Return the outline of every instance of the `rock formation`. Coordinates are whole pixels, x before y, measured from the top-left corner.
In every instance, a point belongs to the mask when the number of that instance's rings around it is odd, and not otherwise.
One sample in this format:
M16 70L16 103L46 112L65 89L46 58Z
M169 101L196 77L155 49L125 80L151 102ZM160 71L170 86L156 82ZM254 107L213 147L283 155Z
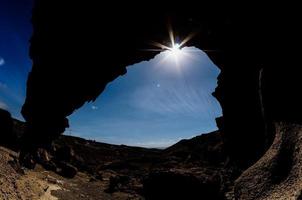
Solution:
M154 48L147 43L154 41L168 44L167 19L171 22L177 35L184 37L193 32L199 33L186 44L207 51L208 55L221 70L218 80L218 86L213 95L217 98L221 105L224 117L217 120L229 161L243 170L255 163L265 152L270 146L274 138L273 125L275 121L283 121L289 123L301 124L301 97L299 93L302 79L298 70L300 63L299 56L294 49L297 45L299 17L295 11L284 6L279 9L266 8L262 5L255 10L244 7L237 9L238 5L216 5L210 8L207 4L197 5L190 1L181 6L175 2L159 3L135 3L119 4L123 9L117 9L116 4L83 3L45 0L36 0L33 12L33 35L31 41L30 55L33 62L33 67L28 79L26 101L23 107L22 113L27 122L28 129L23 139L23 152L33 151L39 147L45 147L62 133L68 125L67 117L86 102L95 100L109 82L126 73L126 66L154 57L155 53L144 50ZM238 186L236 191L244 191ZM289 152L289 157L293 158L293 154Z
M28 130L24 142L24 149L29 148L28 142L31 148L44 146L61 134L68 125L66 117L82 106L85 102L94 100L104 89L107 83L126 72L126 66L152 58L156 53L143 50L153 48L147 43L154 41L168 44L167 19L171 22L176 34L182 38L193 32L199 33L187 43L201 49L208 50L208 54L222 71L218 81L218 87L214 94L221 104L224 116L221 121L226 145L232 159L245 168L257 160L269 146L273 138L267 130L272 125L265 125L276 119L299 121L300 99L296 92L300 84L298 74L294 66L290 66L293 61L294 54L284 51L291 48L293 40L296 20L295 16L287 15L285 19L277 12L269 11L264 8L255 12L250 12L242 7L240 11L217 5L213 7L199 5L189 2L185 5L180 7L174 3L160 5L155 2L147 6L139 3L123 5L128 9L119 10L112 4L101 5L85 3L65 3L57 1L46 1L36 0L33 12L33 32L30 55L33 61L33 67L28 80L27 96L22 113L28 124ZM261 107L260 92L264 98L265 116ZM263 79L259 80L259 72L263 70Z

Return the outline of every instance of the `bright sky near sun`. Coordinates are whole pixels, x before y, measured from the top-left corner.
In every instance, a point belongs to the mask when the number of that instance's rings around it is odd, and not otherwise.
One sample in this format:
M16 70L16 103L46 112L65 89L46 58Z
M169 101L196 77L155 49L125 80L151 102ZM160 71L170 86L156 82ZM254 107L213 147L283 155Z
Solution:
M180 50L176 48L169 51L162 52L149 62L145 61L128 67L128 73L109 84L106 89L95 102L87 104L69 117L71 128L64 133L99 141L117 144L124 144L136 146L155 147L165 147L174 143L183 138L190 138L196 135L216 130L215 118L221 115L221 110L217 101L211 94L216 87L219 70L209 59L205 53L193 47L185 47ZM31 67L31 62L29 58L29 41L32 29L30 23L32 0L2 0L0 7L0 107L9 110L13 116L19 119L23 119L20 113L21 108L25 98L26 80Z

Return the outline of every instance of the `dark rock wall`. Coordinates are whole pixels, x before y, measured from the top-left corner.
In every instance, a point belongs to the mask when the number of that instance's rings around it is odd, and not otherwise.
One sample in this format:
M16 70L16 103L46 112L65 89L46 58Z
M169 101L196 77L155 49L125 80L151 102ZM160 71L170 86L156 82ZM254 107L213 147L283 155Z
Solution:
M279 122L275 124L276 130L276 136L273 143L267 152L252 166L242 173L242 174L236 181L234 190L236 199L242 199L246 200L257 199L266 200L273 199L300 199L302 187L301 186L301 171L302 173L301 164L301 139L302 129L301 124L299 125L292 123Z
M143 51L154 47L148 45L151 40L169 45L167 22L170 21L177 35L183 37L194 31L198 33L187 45L207 50L210 57L222 71L219 77L218 86L214 94L222 106L224 118L218 121L224 135L225 144L233 160L238 161L242 166L247 166L257 160L264 152L272 140L272 133L266 132L265 122L276 120L299 120L301 107L298 93L301 83L299 74L295 67L290 64L294 56L291 42L298 18L268 9L248 11L251 7L239 9L225 5L210 7L203 3L188 2L184 5L180 5L174 2L130 3L125 4L119 3L104 4L89 2L68 2L44 0L36 0L32 21L33 25L33 35L31 41L30 55L33 62L33 67L28 79L27 96L22 113L27 122L29 128L24 138L24 146L34 146L45 145L62 133L69 123L66 117L82 106L85 102L95 100L109 82L126 73L126 66L153 58L157 52ZM263 69L263 78L259 79L260 69ZM265 99L261 102L259 93ZM261 107L262 103L264 107L265 113Z
M18 145L17 141L19 137L19 130L21 129L18 123L19 121L12 118L10 113L7 111L0 108L0 145L11 149L16 150L18 149Z
M3 145L7 145L11 144L12 140L12 139L13 121L9 112L5 111L0 108L0 144Z

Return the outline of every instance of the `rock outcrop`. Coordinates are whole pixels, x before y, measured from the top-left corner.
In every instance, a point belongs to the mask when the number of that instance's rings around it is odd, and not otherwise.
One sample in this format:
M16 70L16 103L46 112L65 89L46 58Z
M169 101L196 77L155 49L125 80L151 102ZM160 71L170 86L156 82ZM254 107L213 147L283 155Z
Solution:
M14 122L9 112L4 110L0 109L0 145L12 148L16 146L16 140L17 136L15 135L13 130L14 126Z
M235 182L235 189L236 199L252 200L253 199L265 200L290 199L297 199L301 198L302 184L302 148L302 126L297 124L287 123L276 123L276 137L271 147L261 159L255 164L244 172Z
M217 131L205 134L194 137L190 139L186 139L182 140L175 144L165 149L163 153L166 158L173 158L179 160L178 165L185 163L196 163L202 164L200 163L208 164L213 166L217 166L222 165L226 162L227 158L227 154L225 148L223 144L223 137L220 131Z

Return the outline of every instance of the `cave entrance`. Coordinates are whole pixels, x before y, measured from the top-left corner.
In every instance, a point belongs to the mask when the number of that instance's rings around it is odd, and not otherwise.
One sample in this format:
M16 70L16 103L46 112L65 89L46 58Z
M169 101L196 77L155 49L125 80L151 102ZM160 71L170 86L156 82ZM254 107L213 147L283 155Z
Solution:
M217 130L215 118L221 116L222 112L219 104L215 98L211 95L217 85L217 77L220 71L204 52L194 47L184 47L181 52L176 51L174 52L162 52L153 59L149 61L144 61L134 65L127 67L127 72L124 76L120 76L108 85L104 91L95 102L85 104L84 106L69 117L71 128L66 130L65 134L83 137L87 139L108 143L157 148L163 148L171 145L182 139L189 138L205 133ZM178 56L177 53L185 53L185 55Z

